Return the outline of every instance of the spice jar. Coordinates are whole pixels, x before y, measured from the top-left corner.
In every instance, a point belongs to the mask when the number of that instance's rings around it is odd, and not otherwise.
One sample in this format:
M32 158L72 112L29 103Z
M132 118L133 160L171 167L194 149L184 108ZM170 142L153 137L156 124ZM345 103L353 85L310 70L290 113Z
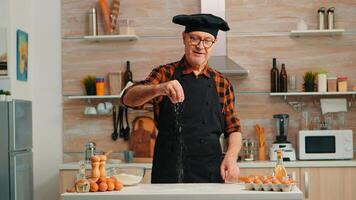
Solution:
M99 96L103 96L105 93L105 87L104 78L102 77L97 77L96 80L96 95Z
M253 141L249 140L244 140L243 143L243 160L246 161L253 161L255 157L256 152L255 147L255 143Z
M337 78L335 77L328 77L327 80L327 84L328 92L336 92L337 90Z
M341 92L347 92L347 80L348 78L344 76L340 77L339 76L337 80L338 84L338 91Z

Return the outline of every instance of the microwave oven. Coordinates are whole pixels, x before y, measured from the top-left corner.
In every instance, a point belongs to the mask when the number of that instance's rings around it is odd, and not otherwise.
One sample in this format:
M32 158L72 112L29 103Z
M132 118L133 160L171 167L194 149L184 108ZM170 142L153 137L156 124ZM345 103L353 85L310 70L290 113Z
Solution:
M303 130L299 131L298 140L298 156L299 160L325 160L348 159L353 159L353 135L352 130Z

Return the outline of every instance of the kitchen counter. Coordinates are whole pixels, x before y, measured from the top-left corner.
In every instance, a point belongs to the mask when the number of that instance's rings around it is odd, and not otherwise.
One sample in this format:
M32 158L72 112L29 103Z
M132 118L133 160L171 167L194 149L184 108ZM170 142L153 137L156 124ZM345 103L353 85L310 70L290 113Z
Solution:
M302 167L300 168L309 167L356 167L356 160L330 160L326 161L298 161L284 162L285 166L288 167ZM253 161L251 162L238 162L239 167L242 168L262 168L273 167L275 166L275 162L269 161ZM147 169L151 169L153 164L149 163L129 163L113 164L109 162L108 162L106 166L107 168L118 167L142 167ZM64 163L59 166L60 171L61 170L74 170L78 169L78 164L76 163ZM88 163L87 168L88 169L92 168L91 167Z
M277 192L251 191L243 190L244 186L240 184L138 184L140 185L124 187L121 191L88 193L64 193L61 195L64 200L118 200L116 199L125 200L188 200L197 200L201 199L208 200L217 200L215 199L224 200L252 200L256 199L271 200L303 200L303 193L297 188L290 192Z

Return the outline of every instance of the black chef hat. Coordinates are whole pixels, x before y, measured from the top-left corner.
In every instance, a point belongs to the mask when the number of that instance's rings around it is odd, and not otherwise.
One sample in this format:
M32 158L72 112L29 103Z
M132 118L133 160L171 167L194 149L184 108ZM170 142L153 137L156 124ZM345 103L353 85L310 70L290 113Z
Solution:
M181 14L183 15L177 15L173 17L172 22L178 24L185 26L185 31L186 33L196 31L200 31L209 33L216 37L219 30L226 31L230 30L229 26L225 20L217 16L210 14L197 14L187 15Z

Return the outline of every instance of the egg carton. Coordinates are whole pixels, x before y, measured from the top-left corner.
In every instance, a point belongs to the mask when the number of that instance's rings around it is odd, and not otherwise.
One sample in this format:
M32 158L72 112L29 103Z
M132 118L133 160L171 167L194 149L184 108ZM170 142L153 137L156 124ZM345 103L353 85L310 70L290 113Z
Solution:
M249 183L245 183L244 185L246 190L264 191L268 191L285 192L289 192L294 190L296 186L296 184L295 183L287 184L263 184Z

